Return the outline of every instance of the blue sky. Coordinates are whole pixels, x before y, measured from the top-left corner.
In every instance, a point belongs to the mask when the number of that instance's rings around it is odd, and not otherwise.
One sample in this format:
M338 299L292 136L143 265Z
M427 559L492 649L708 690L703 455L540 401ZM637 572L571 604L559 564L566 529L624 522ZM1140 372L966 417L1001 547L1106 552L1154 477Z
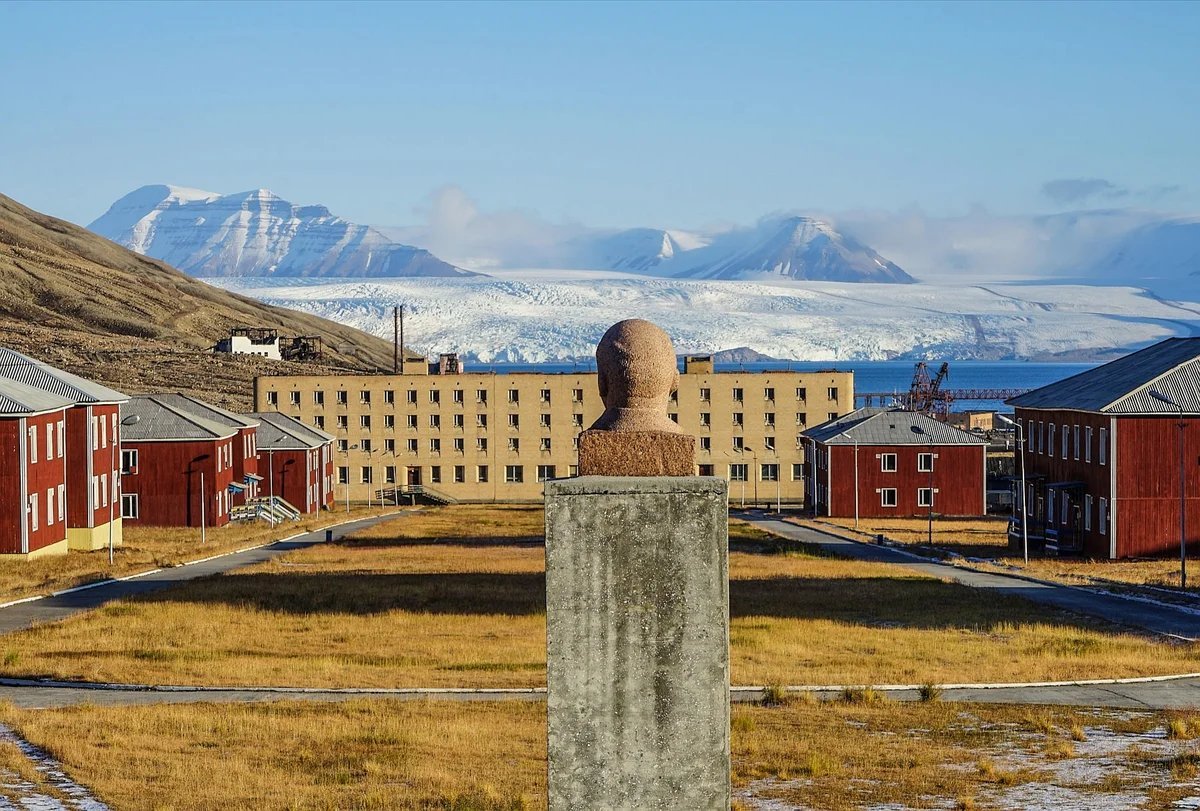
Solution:
M432 191L450 183L462 188L485 210L518 208L551 220L611 226L645 225L691 227L725 221L748 222L777 210L917 209L937 217L973 209L1019 214L1112 206L1200 212L1200 4L1002 3L556 4L151 4L1 3L0 191L40 210L86 224L118 197L142 184L168 182L227 192L265 186L298 203L320 202L354 221L393 225L415 221Z

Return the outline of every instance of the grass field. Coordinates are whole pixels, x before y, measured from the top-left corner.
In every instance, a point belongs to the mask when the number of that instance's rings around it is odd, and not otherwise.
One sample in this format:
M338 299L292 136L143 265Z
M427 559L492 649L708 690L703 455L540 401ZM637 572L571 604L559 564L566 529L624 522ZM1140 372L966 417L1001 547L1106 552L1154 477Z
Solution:
M1002 567L1020 566L1032 576L1069 584L1083 584L1096 580L1142 586L1178 588L1180 581L1180 564L1177 557L1150 560L1118 561L1044 557L1032 557L1026 568L1021 555L1014 555L1007 542L1008 518L989 517L978 519L935 518L933 525L933 546L969 557L993 559ZM928 522L923 519L872 519L860 521L859 531L868 535L883 534L889 539L900 543L922 545L928 544ZM828 518L820 520L847 529L853 529L853 519ZM1187 591L1200 595L1200 583L1193 579Z
M465 811L545 808L545 720L543 703L396 702L358 700L342 704L170 705L25 711L0 707L0 718L66 765L68 773L113 807L133 811L199 811L203 809L439 809ZM1059 804L1036 807L1165 809L1197 792L1199 718L1182 715L1095 712L1035 707L794 701L780 707L736 705L732 720L733 778L737 809L769 801L832 811L896 803L910 806L969 809L1029 807L1029 797L1055 798ZM0 750L0 776L9 761Z
M409 686L543 686L545 635L542 513L538 508L459 507L409 513L339 543L312 547L258 566L109 605L91 613L0 639L0 674L15 676L177 684L394 687ZM731 526L731 665L734 684L860 684L1045 680L1164 674L1196 670L1197 647L1159 642L1025 602L910 573L897 567L824 557L801 545L778 541L742 523Z
M199 528L128 527L124 531L124 545L116 548L113 566L109 566L107 549L90 552L71 551L68 555L39 558L29 561L0 559L0 602L50 592L104 579L170 566L258 544L352 519L396 511L394 507L368 510L358 506L349 515L344 511L332 511L273 527L264 523L237 523L206 531L206 543L202 543Z

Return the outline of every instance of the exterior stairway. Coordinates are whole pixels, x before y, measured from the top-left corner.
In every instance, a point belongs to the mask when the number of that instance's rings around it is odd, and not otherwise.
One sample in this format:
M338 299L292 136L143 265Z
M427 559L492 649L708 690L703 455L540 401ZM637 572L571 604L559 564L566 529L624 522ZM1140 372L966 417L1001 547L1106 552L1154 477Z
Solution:
M263 497L248 500L246 504L234 507L230 512L230 518L234 521L243 521L264 520L274 525L287 520L298 521L301 517L302 513L286 500L279 496L273 498Z
M375 496L381 504L396 504L405 497L410 497L416 502L428 504L437 504L446 505L458 503L457 499L424 485L397 485L376 491Z

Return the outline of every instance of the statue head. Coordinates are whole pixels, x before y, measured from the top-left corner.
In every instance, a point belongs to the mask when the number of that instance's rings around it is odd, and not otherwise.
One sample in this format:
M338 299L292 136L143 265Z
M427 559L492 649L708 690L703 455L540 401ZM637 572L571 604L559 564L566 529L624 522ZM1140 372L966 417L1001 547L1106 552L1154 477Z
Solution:
M605 412L593 426L592 430L680 432L679 427L666 414L671 393L677 389L679 376L675 351L669 336L660 328L646 320L630 319L618 323L609 328L599 343L596 352L599 392L606 408Z

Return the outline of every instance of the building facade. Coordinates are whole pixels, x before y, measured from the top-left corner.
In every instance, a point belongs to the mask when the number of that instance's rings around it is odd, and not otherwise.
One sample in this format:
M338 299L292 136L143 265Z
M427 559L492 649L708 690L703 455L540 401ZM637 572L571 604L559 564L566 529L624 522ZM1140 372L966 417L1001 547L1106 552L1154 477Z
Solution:
M335 506L333 450L334 437L279 412L265 412L252 415L260 421L258 437L262 472L266 478L260 495L282 498L302 513L310 513Z
M986 514L986 440L976 434L958 429L922 414L897 409L863 408L810 430L805 435L809 487L813 495L810 505L815 515L846 518L925 517L931 513L941 516L976 516Z
M67 413L74 404L72 400L6 379L0 379L0 556L30 558L53 554L64 554L68 551L66 485L67 481L66 428Z
M1024 445L1018 448L1016 490L1023 464L1027 487L1015 496L1011 542L1022 541L1022 525L1034 550L1044 546L1047 553L1080 555L1109 559L1180 554L1180 509L1184 510L1186 541L1194 549L1200 536L1200 400L1200 339L1172 339L1010 400Z
M122 462L125 471L120 514L130 523L156 526L219 527L229 523L234 477L234 449L238 433L236 428L201 416L150 394L132 397L128 404Z
M67 484L66 488L68 541L71 549L90 551L122 543L122 522L116 504L120 494L119 459L121 424L121 406L129 399L126 395L9 349L0 348L0 378L11 380L71 400L73 404L67 413L66 430Z
M429 364L406 363L401 375L268 376L255 379L255 411L283 413L334 436L337 497L361 502L397 488L417 486L458 501L491 502L540 502L545 479L572 476L577 471L577 437L603 413L595 373L490 373L429 374ZM839 371L797 372L784 370L756 372L715 371L711 358L688 358L668 411L684 433L696 436L696 475L720 476L731 480L731 502L800 504L805 496L800 435L806 427L846 413L854 403L853 374Z
M155 394L157 401L235 430L233 448L232 480L229 486L231 506L239 506L261 495L262 477L259 470L259 460L257 446L259 421L251 416L233 413L195 397L179 393Z

